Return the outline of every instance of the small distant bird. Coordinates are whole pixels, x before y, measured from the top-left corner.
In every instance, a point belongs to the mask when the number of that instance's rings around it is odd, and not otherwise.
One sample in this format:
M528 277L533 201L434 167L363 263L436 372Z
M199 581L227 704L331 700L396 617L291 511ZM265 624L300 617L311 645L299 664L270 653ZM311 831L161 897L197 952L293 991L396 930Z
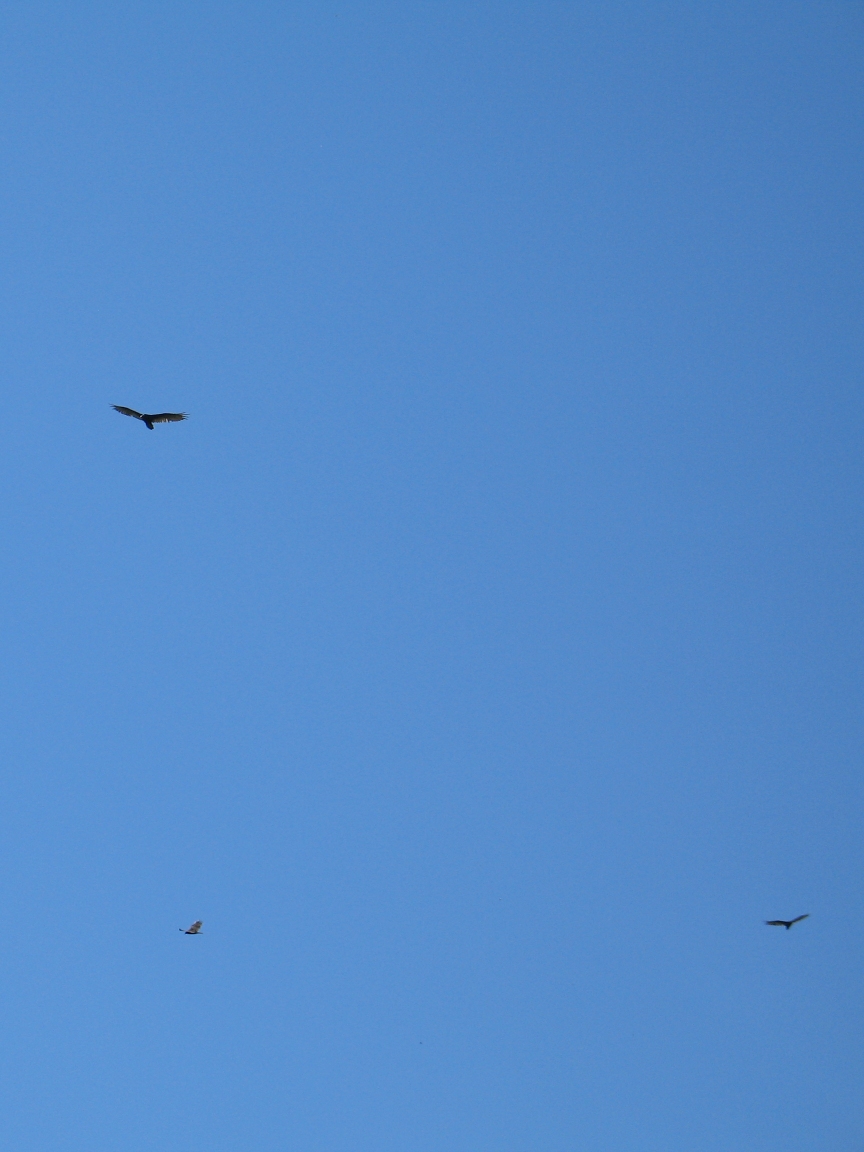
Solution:
M184 421L187 417L187 413L175 413L143 414L124 406L112 405L115 410L122 414L135 418L144 422L149 430L153 430L155 423Z
M178 929L186 934L199 934L202 928L203 921L199 920L192 924L187 930Z
M765 925L776 926L782 926L789 930L792 925L809 917L809 914L804 914L789 921L779 920L765 921Z

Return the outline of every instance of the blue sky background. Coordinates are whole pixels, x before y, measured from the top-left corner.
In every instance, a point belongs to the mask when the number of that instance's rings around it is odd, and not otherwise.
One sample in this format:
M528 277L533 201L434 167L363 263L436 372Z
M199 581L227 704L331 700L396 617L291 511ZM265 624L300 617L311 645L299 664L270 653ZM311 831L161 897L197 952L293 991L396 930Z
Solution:
M0 320L3 402L0 600L0 1136L14 1152L539 1152L792 1152L864 1149L862 747L862 6L850 3L34 3L0 5ZM149 430L109 409L188 410L189 422ZM788 934L761 921L812 913ZM200 938L176 931L202 917Z

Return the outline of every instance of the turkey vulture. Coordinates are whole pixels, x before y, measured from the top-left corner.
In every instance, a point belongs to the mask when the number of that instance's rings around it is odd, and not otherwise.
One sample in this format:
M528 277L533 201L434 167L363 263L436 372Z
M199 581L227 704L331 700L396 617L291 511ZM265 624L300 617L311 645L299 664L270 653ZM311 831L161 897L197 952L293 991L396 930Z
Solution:
M772 926L784 926L787 930L791 928L792 925L809 917L809 914L803 914L790 921L778 920L766 921L765 924Z
M203 922L199 920L192 924L187 930L178 929L186 934L197 934L201 932Z
M182 421L187 418L187 413L173 413L165 412L157 414L143 414L124 406L112 405L113 409L123 414L140 420L145 423L148 429L153 430L154 424L157 423Z

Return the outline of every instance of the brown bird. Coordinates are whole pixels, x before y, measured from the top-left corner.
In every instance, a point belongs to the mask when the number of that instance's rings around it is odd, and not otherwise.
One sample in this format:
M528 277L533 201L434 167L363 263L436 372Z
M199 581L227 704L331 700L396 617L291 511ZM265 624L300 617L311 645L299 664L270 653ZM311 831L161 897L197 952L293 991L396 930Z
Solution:
M792 925L809 917L809 914L804 914L789 921L779 920L765 921L765 925L776 926L782 926L789 930Z
M187 417L187 413L170 413L166 412L157 414L143 414L124 406L112 405L113 409L123 414L135 418L144 422L148 429L153 430L154 423L173 422L184 421Z
M203 922L199 920L192 924L187 930L178 929L186 934L196 934L200 933L202 928Z

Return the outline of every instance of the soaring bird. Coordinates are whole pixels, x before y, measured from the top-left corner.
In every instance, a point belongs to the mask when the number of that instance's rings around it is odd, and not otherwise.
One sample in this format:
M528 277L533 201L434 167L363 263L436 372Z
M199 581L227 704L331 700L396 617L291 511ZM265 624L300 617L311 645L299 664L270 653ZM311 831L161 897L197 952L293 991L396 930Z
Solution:
M803 914L790 921L778 920L766 921L765 924L772 926L782 926L789 930L792 925L809 917L809 914Z
M197 919L187 930L178 929L186 934L199 934L202 928L203 922Z
M186 419L187 413L171 413L167 412L156 414L143 414L124 406L112 405L113 408L120 413L140 420L144 422L149 430L153 430L154 423L173 422L177 422Z

